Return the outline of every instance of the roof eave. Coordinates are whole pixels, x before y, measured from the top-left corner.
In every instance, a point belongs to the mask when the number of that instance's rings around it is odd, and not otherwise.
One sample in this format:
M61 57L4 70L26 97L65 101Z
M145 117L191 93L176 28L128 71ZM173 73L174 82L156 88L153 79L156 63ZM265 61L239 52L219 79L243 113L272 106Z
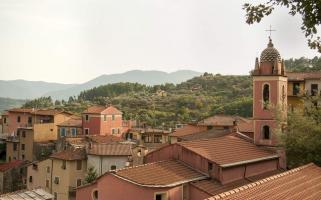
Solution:
M269 156L261 158L254 159L250 160L242 161L231 163L219 165L220 167L224 168L236 166L240 165L253 163L262 161L269 160L277 158L279 158L279 156L277 155L272 155L274 156Z
M196 181L203 180L208 178L208 176L204 176L204 175L199 177L185 180L176 182L169 184L161 185L157 185L141 184L136 182L123 177L118 175L114 173L110 173L115 176L116 176L116 177L131 183L142 187L148 187L157 188L174 187L178 185L184 184L190 182Z

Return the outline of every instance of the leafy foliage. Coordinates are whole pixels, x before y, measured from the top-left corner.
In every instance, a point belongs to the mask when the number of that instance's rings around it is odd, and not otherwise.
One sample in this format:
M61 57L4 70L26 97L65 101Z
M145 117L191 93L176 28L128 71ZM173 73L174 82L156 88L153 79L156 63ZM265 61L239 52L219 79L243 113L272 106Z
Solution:
M321 114L320 97L313 97L313 99L310 98L306 99L306 105L304 111L300 110L296 110L288 113L287 123L287 127L284 134L282 134L281 138L283 143L286 148L288 165L291 168L303 165L308 163L313 162L321 167ZM315 104L315 101L319 101L319 104Z
M302 16L302 23L301 28L305 35L308 40L309 46L313 49L317 49L321 54L321 40L320 36L317 36L317 28L321 23L321 1L319 0L268 0L263 4L253 5L249 3L244 4L243 8L246 12L246 21L248 24L252 24L256 22L260 22L264 17L270 15L273 11L276 6L280 6L285 7L289 9L289 14L293 16L298 14Z
M49 96L50 97L42 97L32 100L27 101L22 107L27 108L52 108L54 106L52 100L53 99Z
M90 167L87 172L87 174L85 178L85 182L87 183L91 183L91 182L95 181L98 176L97 172L96 171L93 167Z
M297 72L317 71L321 70L321 57L315 57L311 59L305 58L306 57L302 57L298 59L291 59L285 60L285 65L287 69L287 70Z

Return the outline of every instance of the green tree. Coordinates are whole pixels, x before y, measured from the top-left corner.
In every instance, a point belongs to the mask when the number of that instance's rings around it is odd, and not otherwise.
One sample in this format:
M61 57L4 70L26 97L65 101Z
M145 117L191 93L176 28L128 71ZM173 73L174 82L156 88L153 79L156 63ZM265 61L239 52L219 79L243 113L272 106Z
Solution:
M293 16L296 15L301 15L302 21L301 30L304 32L305 36L308 40L308 45L313 49L317 49L321 54L321 41L320 36L317 35L317 29L321 22L321 0L266 0L266 3L255 5L248 3L244 4L243 8L246 12L246 21L248 24L252 24L256 22L260 22L264 17L270 15L277 6L285 7L289 10L289 14Z
M96 170L92 167L90 167L87 172L87 174L85 178L85 182L87 183L91 183L91 182L95 181L98 176Z
M295 167L312 162L320 166L321 166L321 106L313 103L306 100L306 106L304 110L296 110L288 113L287 122L287 126L284 132L280 137L282 142L286 149L288 165L291 168Z

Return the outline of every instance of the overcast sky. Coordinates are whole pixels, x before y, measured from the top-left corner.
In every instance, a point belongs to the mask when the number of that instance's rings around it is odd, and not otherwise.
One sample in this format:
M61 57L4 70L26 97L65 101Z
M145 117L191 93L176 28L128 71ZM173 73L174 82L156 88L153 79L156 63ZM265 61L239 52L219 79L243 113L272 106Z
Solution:
M293 58L320 56L317 52L308 48L306 40L300 30L301 18L288 16L286 9L276 9L274 14L265 19L259 24L249 26L245 22L245 13L242 9L242 5L247 0L232 0L228 1L218 0L27 0L0 0L0 80L20 79L67 83L81 83L103 74L119 73L134 69L151 70L159 70L170 72L182 69L225 74L247 74L254 66L255 57L266 47L268 40L268 33L264 31L271 25L278 31L272 33L273 42L283 58Z

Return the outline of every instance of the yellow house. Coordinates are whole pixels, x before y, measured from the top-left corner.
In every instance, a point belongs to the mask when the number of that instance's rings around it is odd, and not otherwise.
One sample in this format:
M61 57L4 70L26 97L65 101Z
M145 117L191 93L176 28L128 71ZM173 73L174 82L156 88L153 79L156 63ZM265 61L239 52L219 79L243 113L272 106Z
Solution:
M312 95L320 94L321 84L321 71L317 72L287 72L288 80L288 105L290 109L298 108L302 108L304 105L304 101L302 97L304 95Z
M87 170L86 154L84 149L69 149L63 151L52 154L50 158L43 161L37 162L32 164L28 166L27 174L28 178L27 188L32 189L45 186L45 190L49 192L54 195L54 199L59 200L71 200L75 199L75 192L77 187L81 186L84 182L84 180Z

